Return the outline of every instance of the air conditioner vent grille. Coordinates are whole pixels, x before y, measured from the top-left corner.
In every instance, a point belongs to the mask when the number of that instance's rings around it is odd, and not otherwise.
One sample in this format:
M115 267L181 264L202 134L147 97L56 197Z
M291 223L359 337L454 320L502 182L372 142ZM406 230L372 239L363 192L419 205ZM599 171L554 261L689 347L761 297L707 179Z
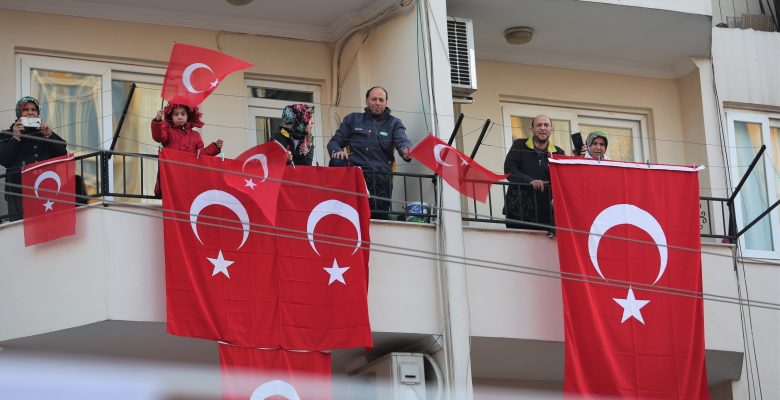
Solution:
M451 82L454 91L461 93L470 94L476 90L476 83L472 21L467 19L449 17L447 23L449 60L451 71Z

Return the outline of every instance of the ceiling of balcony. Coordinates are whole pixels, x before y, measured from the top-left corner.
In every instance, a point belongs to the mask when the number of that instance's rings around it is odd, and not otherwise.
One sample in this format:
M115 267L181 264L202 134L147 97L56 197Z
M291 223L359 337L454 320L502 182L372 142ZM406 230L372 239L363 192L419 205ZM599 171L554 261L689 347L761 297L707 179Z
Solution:
M448 15L473 19L477 56L484 59L654 77L677 78L692 70L691 56L710 56L711 16L705 15L579 0L447 0ZM259 0L240 7L230 5L223 0L99 0L40 0L33 2L0 0L0 8L190 27L322 41L334 41L350 28L394 2L390 0ZM535 30L533 41L524 45L508 45L503 38L503 30L514 26L529 26Z

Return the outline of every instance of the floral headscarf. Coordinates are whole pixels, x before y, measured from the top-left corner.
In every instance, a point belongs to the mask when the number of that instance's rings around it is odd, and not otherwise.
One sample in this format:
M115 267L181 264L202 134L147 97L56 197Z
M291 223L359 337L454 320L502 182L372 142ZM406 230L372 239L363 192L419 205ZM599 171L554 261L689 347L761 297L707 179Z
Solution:
M281 125L286 128L295 140L301 140L310 135L306 132L306 128L312 118L314 107L299 103L297 104L289 105L284 108L282 112L282 121Z
M22 109L26 104L31 102L35 104L35 106L39 113L40 113L40 106L39 101L35 98L31 96L25 96L18 100L16 104L16 117L19 118L21 117L21 113Z
M185 109L187 113L187 123L184 125L189 125L190 128L200 128L204 126L204 124L201 120L202 114L197 107L190 108L189 106L182 104L168 103L164 109L165 120L169 125L173 125L172 122L172 113L174 109L180 107Z

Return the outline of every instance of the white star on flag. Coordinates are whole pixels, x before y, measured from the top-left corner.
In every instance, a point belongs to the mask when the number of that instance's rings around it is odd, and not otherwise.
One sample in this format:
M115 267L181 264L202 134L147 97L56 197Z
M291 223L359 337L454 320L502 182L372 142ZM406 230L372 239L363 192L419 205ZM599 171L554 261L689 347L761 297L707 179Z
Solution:
M219 273L224 274L228 278L230 278L229 273L227 268L235 261L224 260L223 254L220 249L216 259L210 258L206 258L213 264L214 268L212 274L214 276Z
M628 319L632 317L636 318L639 321L644 325L644 321L640 311L643 307L649 303L649 300L637 300L634 295L632 288L629 286L627 297L626 299L614 298L612 299L616 302L623 308L623 314L622 318L621 323L623 323Z
M53 204L54 204L51 200L47 200L47 202L42 205L45 207L45 212L49 211L53 211Z
M248 178L250 179L244 179L245 181L245 187L249 187L250 189L254 190L255 186L257 186L254 182L252 178Z
M217 79L213 80L215 81L210 82L210 88L214 88L221 82Z
M339 267L336 260L334 258L333 265L331 268L324 267L323 269L330 275L328 285L331 285L333 282L338 281L345 285L346 285L343 275L350 267Z

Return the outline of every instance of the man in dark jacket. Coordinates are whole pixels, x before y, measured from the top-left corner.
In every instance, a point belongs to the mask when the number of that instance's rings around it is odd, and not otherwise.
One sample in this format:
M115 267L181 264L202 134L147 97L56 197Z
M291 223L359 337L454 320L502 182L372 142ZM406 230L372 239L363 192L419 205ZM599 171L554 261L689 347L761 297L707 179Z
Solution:
M394 160L394 149L408 163L411 159L410 154L411 144L405 133L405 128L400 119L390 115L391 110L387 106L387 91L381 87L373 87L366 92L366 107L363 113L351 113L345 117L327 147L332 159L348 160L351 165L360 166L363 171L370 195L389 199L392 195L392 168ZM389 200L371 198L372 219L387 219L391 204ZM344 150L349 145L351 152Z
M44 121L40 121L40 127L26 126L22 123L22 117L33 118L39 118L40 108L38 100L27 95L18 101L16 107L16 121L11 125L10 129L0 132L0 164L6 167L6 178L5 197L8 202L9 219L13 221L21 219L23 214L21 192L21 169L26 165L67 154L65 141L55 133L51 129Z
M518 139L514 141L506 157L504 165L504 172L509 174L508 181L519 185L510 185L507 191L505 202L505 214L508 220L505 225L509 228L516 228L548 230L552 233L552 228L536 225L525 224L518 221L525 221L537 224L554 225L554 220L552 216L551 191L549 186L550 176L548 162L548 154L564 154L563 150L553 145L549 140L552 133L552 121L547 115L539 115L532 120L532 137L525 139Z

